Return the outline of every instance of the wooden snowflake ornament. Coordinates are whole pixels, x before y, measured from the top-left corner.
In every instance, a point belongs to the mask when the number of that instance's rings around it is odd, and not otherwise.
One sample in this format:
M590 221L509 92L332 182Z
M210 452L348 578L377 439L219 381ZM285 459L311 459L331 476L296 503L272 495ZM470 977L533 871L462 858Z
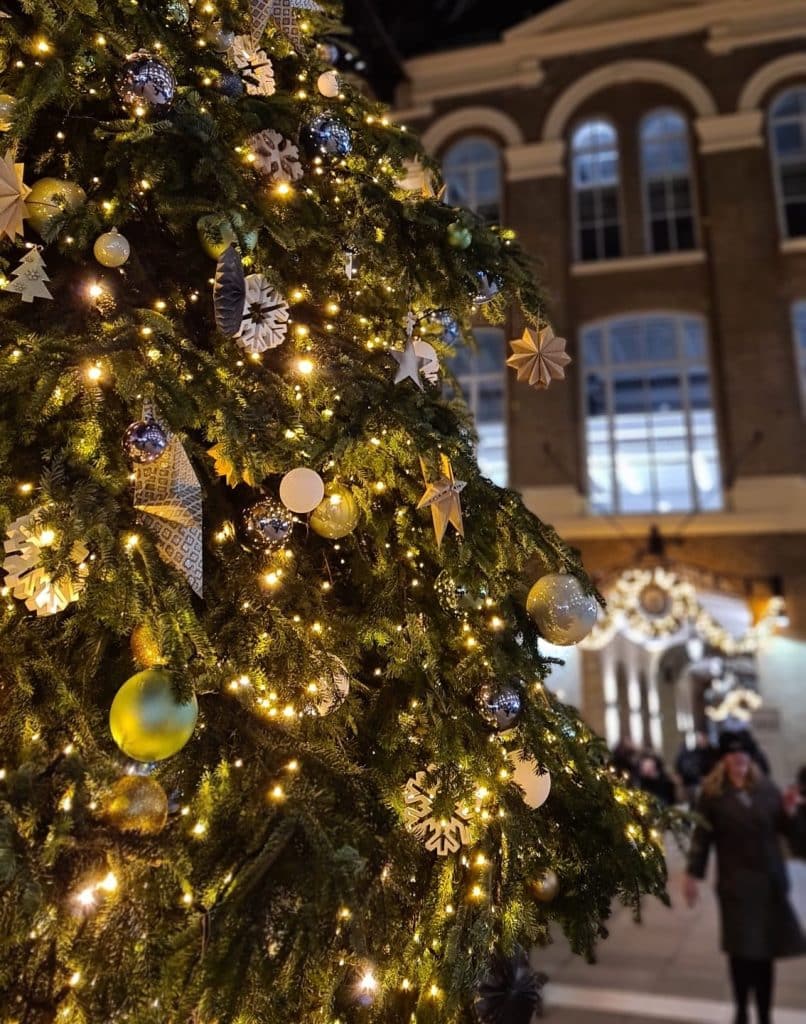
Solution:
M468 812L466 808L456 806L450 818L435 817L433 811L434 798L437 792L436 787L428 783L426 771L421 771L407 781L403 791L405 804L404 819L407 829L424 844L426 849L444 857L459 851L461 847L471 842Z
M525 328L523 336L510 342L513 353L507 360L507 365L515 369L518 381L524 381L539 389L547 389L553 379L560 380L565 379L564 367L570 363L571 359L565 351L566 339L555 336L552 327L548 325L535 333L529 327Z

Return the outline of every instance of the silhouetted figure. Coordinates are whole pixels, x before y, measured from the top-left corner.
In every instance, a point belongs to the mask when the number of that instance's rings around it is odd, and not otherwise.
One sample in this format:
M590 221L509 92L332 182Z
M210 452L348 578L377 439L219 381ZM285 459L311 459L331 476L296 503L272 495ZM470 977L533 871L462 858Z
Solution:
M773 959L806 954L806 941L787 896L789 881L777 834L792 832L796 808L791 799L783 800L779 791L757 766L752 757L754 744L748 732L724 732L720 737L720 761L704 782L697 809L706 821L694 830L684 884L684 896L690 907L698 901L698 881L704 877L711 846L716 848L722 948L728 955L736 1008L736 1024L748 1024L748 1003L751 992L755 994L759 1024L770 1024L773 989Z
M630 784L634 784L638 765L638 757L636 748L630 737L623 737L614 749L611 758L611 765L619 776Z
M708 735L703 730L698 730L695 735L695 747L689 747L684 743L681 747L675 762L675 769L681 780L689 808L693 809L697 801L702 780L710 773L719 757L718 751L711 745Z
M638 767L637 783L640 789L653 795L662 803L667 806L675 802L675 789L674 782L667 773L662 758L651 750L640 755Z

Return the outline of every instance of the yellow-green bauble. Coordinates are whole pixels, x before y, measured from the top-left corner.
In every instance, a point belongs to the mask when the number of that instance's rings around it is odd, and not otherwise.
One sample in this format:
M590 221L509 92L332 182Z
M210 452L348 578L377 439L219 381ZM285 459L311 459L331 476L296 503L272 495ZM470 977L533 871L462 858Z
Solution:
M551 869L547 869L530 882L530 889L533 896L537 901L546 903L551 902L555 899L559 891L559 880L557 874Z
M8 131L11 127L16 105L16 98L8 94L0 94L0 131L4 132Z
M335 540L345 537L355 529L359 518L359 510L354 498L349 490L337 484L330 484L326 489L324 498L311 514L310 521L311 528L322 537Z
M86 200L86 195L81 186L74 182L47 177L35 181L25 202L28 212L28 223L41 237L45 237L54 221L64 213L76 211Z
M168 814L168 800L165 792L158 781L147 776L133 775L126 775L117 780L105 798L103 808L104 818L119 831L134 832L144 835L158 834L166 825Z
M240 244L236 229L240 230L244 237L244 245L247 252L252 252L257 245L258 235L256 230L243 231L243 220L240 214L232 211L229 215L217 214L209 214L201 217L197 222L197 229L202 248L211 259L218 260L231 244L236 246Z
M176 699L170 674L161 668L150 668L131 677L119 689L112 703L109 719L112 736L123 753L135 760L145 762L158 761L171 757L184 747L193 733L198 713L198 704L194 694L189 701L182 703Z

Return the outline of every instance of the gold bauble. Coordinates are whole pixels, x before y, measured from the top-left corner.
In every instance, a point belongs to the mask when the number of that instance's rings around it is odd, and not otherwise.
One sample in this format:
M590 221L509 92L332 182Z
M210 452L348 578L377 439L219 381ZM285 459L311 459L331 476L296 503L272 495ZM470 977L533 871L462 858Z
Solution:
M65 212L76 211L86 200L86 195L81 186L74 182L47 177L35 181L25 202L28 212L28 223L41 237L45 237L53 222Z
M16 106L16 99L9 94L0 94L0 131L5 132L10 130Z
M337 484L330 484L326 489L324 498L311 514L310 521L311 528L322 537L335 540L345 537L355 529L359 518L359 511L355 500L349 490Z
M151 835L161 832L167 822L168 812L168 800L165 792L159 782L147 776L133 775L125 775L116 781L104 800L104 817L112 825L120 831Z
M161 668L152 668L132 676L119 689L112 703L109 716L110 730L115 741L124 754L136 760L145 762L158 761L171 757L184 747L193 733L198 713L198 704L194 693L189 701L181 703L176 699L170 674Z
M95 258L102 266L110 268L117 268L125 264L129 258L131 251L130 242L114 227L111 231L103 233L95 241L93 251Z
M161 663L163 659L159 645L152 629L146 622L135 627L130 637L130 648L133 656L138 663L148 668Z
M231 245L239 246L240 242L235 229L241 230L244 237L244 246L247 252L252 252L257 244L258 238L257 231L253 230L243 231L243 219L239 213L233 212L227 216L219 214L210 214L200 217L197 223L197 230L200 242L205 253L214 260L218 260Z
M552 902L556 897L559 891L559 879L555 872L551 869L546 869L544 872L530 882L530 889L533 896L537 901L547 903Z

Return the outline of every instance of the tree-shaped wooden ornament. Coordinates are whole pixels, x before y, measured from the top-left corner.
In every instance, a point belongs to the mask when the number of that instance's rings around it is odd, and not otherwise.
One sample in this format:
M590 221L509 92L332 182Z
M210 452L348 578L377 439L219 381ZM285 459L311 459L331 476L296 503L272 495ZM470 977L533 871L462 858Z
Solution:
M5 291L19 294L24 302L32 302L34 298L53 299L52 295L49 291L46 284L49 279L39 247L33 247L23 258L18 266L12 273L14 280L8 282L2 287Z

